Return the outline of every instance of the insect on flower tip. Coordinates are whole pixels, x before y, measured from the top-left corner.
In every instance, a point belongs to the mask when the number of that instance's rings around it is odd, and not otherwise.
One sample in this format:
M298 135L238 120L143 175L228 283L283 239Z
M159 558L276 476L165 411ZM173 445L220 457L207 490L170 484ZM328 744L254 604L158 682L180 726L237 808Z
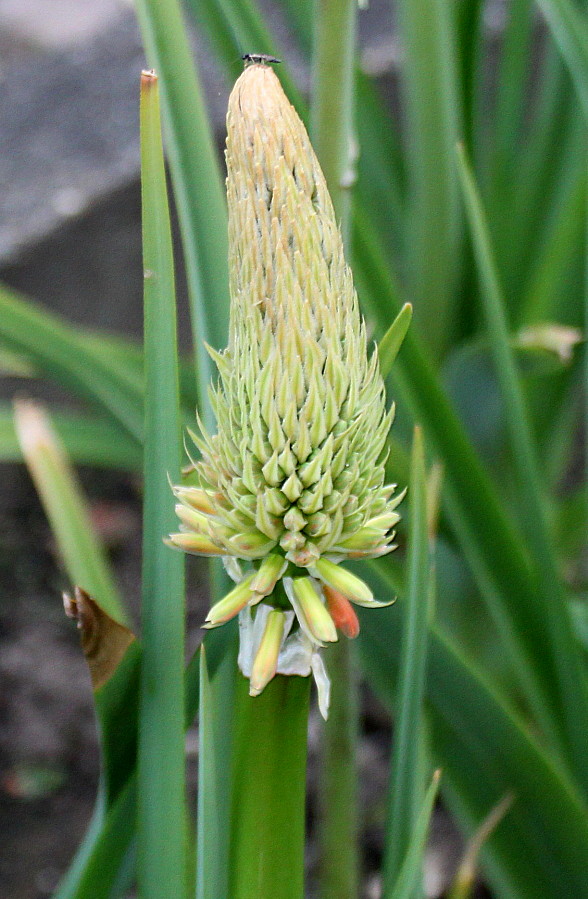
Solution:
M246 53L241 56L246 65L253 65L257 64L261 65L281 63L281 60L271 55L259 53Z

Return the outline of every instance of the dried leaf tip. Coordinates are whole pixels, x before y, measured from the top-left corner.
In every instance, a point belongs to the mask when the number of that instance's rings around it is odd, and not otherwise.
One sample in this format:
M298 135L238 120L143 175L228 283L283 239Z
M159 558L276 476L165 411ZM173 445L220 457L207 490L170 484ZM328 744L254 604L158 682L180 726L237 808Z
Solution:
M112 677L130 646L134 642L135 636L128 628L112 619L82 588L76 587L73 595L63 593L64 608L67 616L77 621L77 625L80 632L82 646L90 673L94 690L98 690Z
M141 88L147 89L157 83L158 77L154 69L146 69L141 71Z

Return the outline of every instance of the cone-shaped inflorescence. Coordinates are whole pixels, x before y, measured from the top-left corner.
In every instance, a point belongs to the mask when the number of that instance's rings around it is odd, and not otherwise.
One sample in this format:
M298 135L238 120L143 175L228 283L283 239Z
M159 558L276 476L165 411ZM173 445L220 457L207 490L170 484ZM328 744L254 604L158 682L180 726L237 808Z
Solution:
M213 353L221 378L211 394L217 421L217 435L192 435L203 457L196 465L202 487L175 487L182 530L169 541L188 552L222 556L238 585L208 613L206 627L216 627L241 612L241 667L257 695L276 672L314 674L319 685L326 686L318 646L337 640L337 628L351 638L360 630L350 602L368 606L379 605L365 583L338 565L343 560L380 556L392 550L399 498L384 482L385 445L394 410L387 411L376 351L368 358L364 325L325 180L302 122L288 101L272 68L252 63L240 76L229 99L227 149L231 312L229 344L223 354ZM323 712L329 700L322 689ZM249 564L244 574L238 560Z

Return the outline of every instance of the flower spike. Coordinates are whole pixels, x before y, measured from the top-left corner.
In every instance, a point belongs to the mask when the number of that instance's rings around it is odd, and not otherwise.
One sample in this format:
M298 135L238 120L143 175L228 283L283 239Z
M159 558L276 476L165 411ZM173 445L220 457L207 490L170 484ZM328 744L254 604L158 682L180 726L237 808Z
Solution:
M219 376L210 394L217 421L216 435L201 431L192 437L203 458L194 465L201 484L196 487L174 487L182 533L170 535L169 543L188 551L225 556L225 567L237 581L236 587L208 613L206 627L217 626L238 614L240 622L240 668L250 681L252 695L260 693L275 673L314 675L319 689L321 710L326 714L330 690L319 649L342 634L355 638L360 628L351 604L379 606L366 584L339 564L347 559L376 557L392 551L399 496L385 481L386 442L394 411L387 409L376 349L368 356L366 328L360 314L351 272L345 261L341 236L323 175L305 129L271 67L253 56L231 92L227 118L227 183L231 311L228 346L222 353L211 351Z

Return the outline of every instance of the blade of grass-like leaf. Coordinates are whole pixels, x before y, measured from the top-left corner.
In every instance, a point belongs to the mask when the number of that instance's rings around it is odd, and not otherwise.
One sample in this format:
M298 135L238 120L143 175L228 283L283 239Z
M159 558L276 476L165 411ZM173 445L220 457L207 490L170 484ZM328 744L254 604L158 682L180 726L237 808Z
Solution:
M493 808L468 842L449 894L449 899L469 899L474 888L477 872L479 854L488 838L508 812L515 800L514 794L508 792Z
M461 544L485 600L500 630L516 677L546 732L557 742L553 716L559 705L551 661L535 650L547 639L545 619L538 613L534 585L521 539L499 501L495 491L448 399L414 330L410 328L393 372L393 385L417 420L422 423L426 438L445 468L444 506L453 530ZM363 291L368 291L368 306L373 293L385 298L391 309L399 309L398 297L368 221L364 220L362 230L355 232L355 272L359 274L358 284Z
M378 345L378 356L381 375L385 379L390 372L400 349L409 327L412 319L412 304L406 303L402 308Z
M568 0L536 0L547 20L558 47L571 75L584 115L584 132L588 121L588 20L584 9L580 9ZM588 232L587 230L585 248L585 288L584 305L585 327L588 327ZM585 366L585 395L588 385L588 354ZM585 404L584 425L588 429L588 404ZM588 466L588 454L585 454L585 467Z
M106 334L102 332L78 330L81 340L93 347L100 347L102 353L109 358L115 359L128 376L135 378L142 394L143 390L143 348L137 341L115 334ZM180 371L180 388L182 404L186 411L189 425L193 427L195 423L194 412L198 405L198 387L194 374L194 363L185 356L179 359Z
M90 673L101 740L102 760L101 788L108 808L124 785L134 765L136 755L137 701L139 678L140 649L133 633L124 625L117 622L88 594L79 587L73 593L64 595L64 606L67 616L77 620L83 650Z
M113 422L95 417L63 411L51 413L52 425L68 456L75 463L92 466L133 470L140 466L141 453L138 445L121 426ZM6 404L0 404L0 462L23 462L23 456L16 432L12 408Z
M490 343L502 396L518 479L525 529L533 555L537 579L537 605L548 627L542 651L551 655L559 702L557 712L567 744L572 769L588 791L588 736L586 732L588 717L588 687L574 638L551 540L537 458L523 397L513 358L503 301L494 263L481 201L464 150L460 147L458 151L459 168L481 285L481 293L487 321Z
M0 375L11 377L24 378L31 378L38 375L38 371L29 359L17 352L13 352L4 348L0 347Z
M506 895L529 898L560 899L562 895L579 896L588 892L588 872L585 861L588 845L588 812L575 787L550 753L538 741L531 727L512 711L486 678L434 624L431 628L428 658L427 701L431 717L431 740L437 763L442 767L444 783L452 784L452 795L457 795L460 818L473 828L508 790L515 792L518 801L488 842L484 859ZM361 624L359 644L365 672L379 694L392 708L399 654L400 601L395 608L383 609L376 615L359 613ZM368 578L376 593L388 588L371 574Z
M570 72L585 115L588 120L588 20L583 9L568 0L537 0L538 5L546 19Z
M15 427L25 460L30 471L55 536L67 573L73 584L81 586L91 595L97 598L104 610L113 618L123 624L126 620L126 615L103 550L95 534L83 496L75 475L70 467L65 453L50 425L49 420L41 407L32 402L22 400L15 403Z
M429 546L427 496L423 440L421 430L417 427L414 432L411 466L410 489L410 517L408 559L407 592L404 608L401 651L389 791L387 831L383 870L383 895L386 899L395 895L405 859L408 855L413 833L417 829L417 819L422 802L422 786L420 766L423 751L422 742L422 706L425 688L429 607Z
M223 628L206 635L205 643L200 652L200 691L198 797L196 846L196 899L215 899L228 894L230 837L230 813L232 732L231 725L235 718L235 682L237 675L237 642L234 630L222 634ZM217 642L224 640L225 650L221 659L217 650L209 661L206 649L213 640Z
M93 822L85 836L72 865L59 886L54 899L119 899L121 892L116 890L120 875L128 857L134 855L137 806L137 776L135 766L135 759L126 754L118 757L120 762L129 761L131 765L117 764L116 776L123 784L107 809L98 809ZM186 696L184 727L190 727L198 708L199 692L199 656L197 651L192 658L185 672ZM139 702L139 679L131 671L132 677L126 689L125 706L129 715L136 713ZM117 748L120 741L120 729L114 728L103 730L103 739L111 742L111 760L117 756ZM214 664L218 664L218 655L222 654L224 645L216 632L210 636L211 654ZM109 704L114 697L111 692L102 694L100 701L110 719ZM139 668L140 659L135 667Z
M522 743L516 732L510 747L505 746L511 726L488 742L487 718L475 718L469 707L457 724L435 710L431 716L437 757L449 760L444 772L445 799L466 831L473 832L482 816L510 789L516 796L515 806L483 848L481 860L486 877L498 895L559 899L563 895L583 895L586 890L586 835L585 831L586 809L569 802L569 796L553 776L548 758L531 758L530 770L512 766L512 752L518 757L524 746L524 756L529 748L528 739ZM539 781L549 792L538 800L530 798ZM448 695L455 704L462 702L461 693L448 687ZM548 835L542 828L547 818L557 831ZM465 727L484 728L476 731L474 740L464 734ZM534 788L529 781L529 770L537 778ZM491 723L501 730L506 720ZM573 818L559 818L569 813ZM506 763L502 754L507 751Z
M345 243L349 224L350 202L350 190L345 188L349 171L353 167L352 154L352 138L354 118L354 69L357 4L351 0L318 0L315 6L313 60L313 89L310 120L310 135L329 189L336 215L339 220Z
M163 537L175 527L175 514L168 481L179 482L181 453L173 255L160 127L157 76L147 71L141 76L141 130L143 257L145 273L145 377L146 381L145 430L143 563L142 582L142 632L143 652L139 730L138 784L139 794L138 825L138 880L141 899L161 899L162 895L186 896L187 854L184 757L184 559L163 543Z
M109 617L91 597L77 587L73 596L64 596L65 610L69 617L77 619L83 649L91 676L97 720L99 726L102 764L99 792L93 821L62 884L63 893L71 892L75 895L86 875L87 864L98 841L102 841L104 828L108 829L107 813L116 805L121 795L126 795L129 776L135 765L137 742L137 715L141 650L132 632ZM102 881L119 881L119 863L114 859L100 871ZM130 829L134 827L134 813L119 835L126 847L130 839ZM129 872L120 871L122 879L128 885Z
M374 331L376 338L384 338L392 316L397 315L405 303L398 283L387 262L387 258L380 242L375 237L376 233L363 205L356 201L354 205L353 224L351 239L353 274L361 304L362 311L368 323ZM380 282L386 284L386 290L382 293L377 287Z
M581 392L582 374L582 367L578 359L578 364L574 365L567 381L567 386L561 397L556 413L542 431L544 435L545 456L544 467L546 479L555 495L562 480L563 473L571 470L570 466L574 451L573 444L570 440L570 435L574 433L577 427L578 415L577 399ZM560 498L564 504L569 497ZM584 511L588 513L588 505Z
M134 375L141 392L143 388L143 371L144 363L142 346L136 341L116 334L79 330L79 334L81 339L92 347L100 347L102 351L107 357L116 359L129 376ZM181 396L182 402L192 415L198 404L198 393L195 379L193 362L186 357L179 359Z
M527 100L531 42L534 22L534 0L514 0L509 5L507 22L503 33L496 89L492 151L489 176L491 197L504 204L504 179L508 179L512 170L520 140L524 113Z
M43 501L70 577L75 584L81 584L99 598L111 630L97 624L95 614L89 608L79 615L83 634L89 632L89 663L95 675L95 698L104 763L96 808L90 828L58 895L65 896L76 890L89 853L101 834L106 810L115 799L125 783L128 769L134 762L136 739L136 703L139 649L125 628L108 618L123 622L126 618L101 547L92 529L82 495L66 457L51 429L43 412L31 403L20 401L16 406L16 424L24 455ZM108 647L98 643L104 637L106 643L112 630L126 633L122 643L115 637ZM113 658L118 668L113 672L109 670ZM125 651L119 663L117 651Z
M459 65L459 75L463 107L463 139L468 147L472 146L476 120L476 101L478 92L480 71L479 59L482 43L482 32L484 5L483 0L467 0L455 7L455 35Z
M578 119L569 78L563 67L555 49L550 42L546 52L546 56L538 76L539 80L538 95L534 107L534 113L526 129L526 139L521 148L520 161L512 175L512 189L509 195L509 216L504 215L504 207L495 209L496 220L493 224L493 239L497 249L500 272L509 300L510 309L521 325L525 322L519 317L519 303L521 272L525 272L535 259L539 245L538 237L543 233L546 209L550 208L557 193L562 171L577 154L578 138Z
M29 301L25 301L15 293L0 287L0 342L12 349L25 354L34 364L61 383L89 400L119 422L137 442L141 442L143 429L142 394L133 374L114 361L99 344L89 346L79 339L76 330L63 323L56 317Z
M163 101L169 133L169 154L175 197L179 215L191 304L193 332L196 350L201 415L206 424L211 424L211 411L207 393L212 373L211 361L203 341L218 349L223 346L226 338L228 317L227 222L220 169L193 61L179 0L138 0L136 6L148 57L161 76Z
M414 827L411 831L409 844L393 890L390 894L390 899L412 899L422 879L423 858L430 821L441 778L441 771L436 771L424 797L422 805L414 823Z
M133 776L120 793L107 814L96 811L95 820L88 830L72 864L56 890L53 899L112 899L114 886L125 855L131 845L135 827L136 805L136 778Z
M398 129L371 79L357 67L355 79L356 113L355 118L356 140L358 144L357 179L354 189L354 195L361 200L361 206L375 223L385 245L394 258L397 269L401 266L407 252L405 200L405 159L402 153ZM389 310L382 310L382 319L385 324L389 320Z
M581 324L570 318L570 301L577 308L577 295L567 290L566 277L582 257L586 217L586 174L583 163L576 158L572 171L568 173L560 195L553 204L552 220L534 267L530 274L529 283L522 299L520 321L528 323L552 320L566 321L570 324Z
M121 425L120 439L126 447L132 439L138 452L142 441L143 425L143 349L132 340L115 335L73 327L54 314L43 310L39 305L0 286L0 344L10 345L31 367L30 376L46 375L83 398L90 400L93 405L109 415L105 425L106 435L112 435L117 423ZM193 410L197 402L193 366L184 359L180 369L183 402L186 408L189 422L193 424Z
M416 321L436 357L442 354L456 328L454 313L456 277L456 262L459 258L459 203L453 151L459 133L461 114L456 82L456 63L451 8L444 0L402 0L397 6L399 25L405 53L402 80L407 112L408 160L409 181L412 186L410 259L411 271L411 295L414 299Z

